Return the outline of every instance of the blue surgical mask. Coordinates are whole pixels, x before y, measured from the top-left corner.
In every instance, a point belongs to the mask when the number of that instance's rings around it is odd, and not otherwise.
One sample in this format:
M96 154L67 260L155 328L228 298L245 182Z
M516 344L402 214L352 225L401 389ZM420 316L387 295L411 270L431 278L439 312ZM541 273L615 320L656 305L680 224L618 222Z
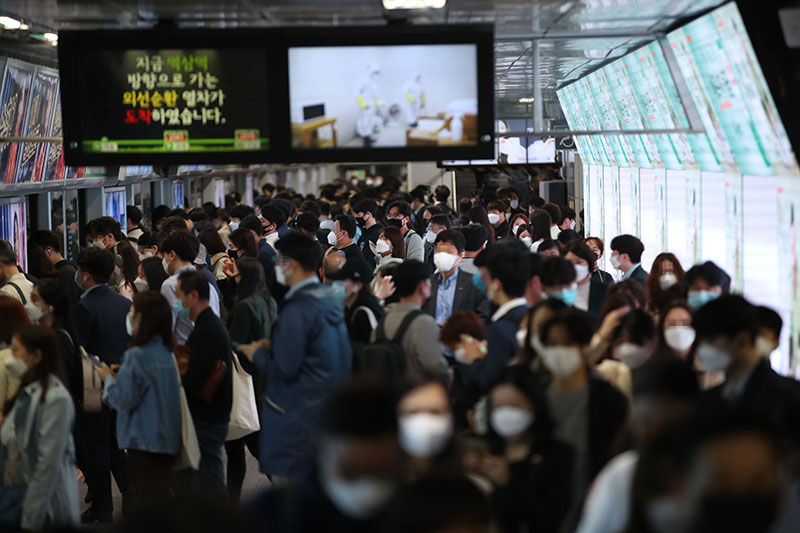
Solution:
M570 288L564 288L560 290L550 294L550 298L558 299L564 302L568 306L573 306L578 294L577 292L577 288L572 287Z
M690 308L694 310L698 309L707 303L714 300L719 297L718 293L706 290L689 290L687 297L687 302Z
M348 295L346 289L346 281L342 280L336 280L332 282L331 287L333 294L337 299L344 300L346 299Z
M362 234L362 231L360 226L357 226L356 229L355 236L353 242L359 242Z
M83 288L78 279L78 277L77 270L74 275L74 279L76 284L79 288L83 289Z
M172 301L172 308L175 313L177 317L187 319L189 319L190 313L190 309L183 307L181 300L177 299Z
M482 273L478 272L473 274L473 282L477 289L483 292L486 292L487 288L487 284L482 280L481 274Z

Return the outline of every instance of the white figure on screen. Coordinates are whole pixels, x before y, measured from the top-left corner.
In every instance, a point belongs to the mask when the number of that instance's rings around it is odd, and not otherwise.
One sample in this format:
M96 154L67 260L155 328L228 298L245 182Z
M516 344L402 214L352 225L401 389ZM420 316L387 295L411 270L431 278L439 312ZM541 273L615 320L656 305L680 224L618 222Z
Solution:
M372 136L380 132L382 121L380 114L380 101L378 97L380 68L376 63L367 66L366 70L357 78L354 87L354 94L357 106L356 134L364 140L364 147L370 148L374 142Z
M422 82L421 73L417 72L413 75L412 79L405 83L403 87L406 118L408 125L412 128L416 127L418 118L423 112L425 108L425 94Z

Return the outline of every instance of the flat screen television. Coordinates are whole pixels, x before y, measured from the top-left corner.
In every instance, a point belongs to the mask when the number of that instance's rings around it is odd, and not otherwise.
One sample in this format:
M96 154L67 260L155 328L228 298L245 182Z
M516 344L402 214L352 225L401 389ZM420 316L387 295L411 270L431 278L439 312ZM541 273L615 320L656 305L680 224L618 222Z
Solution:
M4 198L0 199L0 238L9 242L14 249L16 256L17 264L25 271L27 271L27 227L26 204L24 198Z
M285 129L282 133L290 140L289 159L300 162L329 161L432 160L490 158L493 154L493 33L489 26L388 26L377 28L340 28L293 31L287 34L287 93L289 105L284 107ZM311 118L298 111L310 106Z
M64 148L67 165L110 165L253 162L266 161L270 148L270 78L269 73L270 33L262 31L187 30L160 27L150 30L114 31L64 31L59 34L59 63L61 78L70 82L60 84L63 107Z

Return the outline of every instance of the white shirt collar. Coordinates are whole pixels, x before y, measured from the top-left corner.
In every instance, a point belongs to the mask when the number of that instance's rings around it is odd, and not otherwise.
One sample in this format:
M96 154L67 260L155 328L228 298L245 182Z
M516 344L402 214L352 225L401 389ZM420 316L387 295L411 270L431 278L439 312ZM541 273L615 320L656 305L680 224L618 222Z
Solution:
M491 318L492 322L495 322L503 317L511 310L522 305L527 305L527 301L524 297L520 297L509 301L502 305L498 309Z

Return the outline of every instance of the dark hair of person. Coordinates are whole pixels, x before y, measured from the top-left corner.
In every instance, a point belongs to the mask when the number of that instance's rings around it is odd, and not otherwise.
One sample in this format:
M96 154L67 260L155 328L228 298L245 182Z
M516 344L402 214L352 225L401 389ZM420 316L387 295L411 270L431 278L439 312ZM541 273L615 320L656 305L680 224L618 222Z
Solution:
M572 242L579 241L582 243L583 241L582 237L575 230L569 229L561 230L558 235L557 240L561 245L566 245Z
M188 231L180 230L172 233L167 236L162 243L161 248L162 256L172 252L177 255L179 259L185 262L193 262L199 251L199 242L197 238Z
M540 209L534 209L530 215L529 221L531 237L533 242L550 239L551 237L550 227L552 226L552 220L550 215L546 210Z
M518 365L513 365L504 369L497 379L493 383L492 389L505 385L511 385L526 397L531 406L534 417L534 421L527 431L534 441L545 442L552 438L555 427L541 381L528 366ZM502 446L503 440L489 424L489 439ZM493 407L490 392L487 409L490 413Z
M320 265L322 253L318 244L318 240L296 231L290 231L278 240L276 244L276 248L279 254L284 257L294 259L305 272L316 272Z
M775 333L776 337L780 338L783 325L783 321L779 314L772 308L764 306L758 306L756 309L758 315L759 327L761 329L767 329Z
M322 210L319 203L313 200L305 200L301 205L299 210L301 214L306 213L310 213L318 219L321 214L322 214Z
M561 244L556 240L547 238L542 241L537 249L537 253L542 253L549 250L554 249L558 251L561 255Z
M542 342L545 346L549 346L549 337L550 333L555 327L564 327L570 341L582 347L587 346L590 342L594 331L592 322L585 313L574 309L568 309L553 317L542 325L540 333L540 337Z
M202 208L193 208L189 211L188 216L191 221L196 224L201 221L206 221L210 220L208 213Z
M210 219L215 218L216 213L218 209L214 203L209 201L202 204L202 208L206 213Z
M598 237L590 236L585 239L585 241L587 245L591 242L590 241L596 245L599 249L602 255L604 251L605 246L603 240Z
M258 237L262 237L264 234L264 229L261 220L255 215L248 215L240 221L239 229L240 228L246 229L254 232ZM263 217L270 222L273 220Z
M79 253L77 263L78 268L89 274L96 284L108 283L115 267L115 262L113 253L111 251L94 247L86 247Z
M642 255L644 251L644 245L638 238L632 235L625 234L613 238L610 245L611 251L616 251L620 254L627 254L631 262L635 264L640 263Z
M230 223L231 219L227 211L223 208L217 208L214 212L213 219L218 219L225 223Z
M678 259L674 254L666 252L658 255L653 262L652 267L645 283L647 299L647 307L649 311L654 312L663 306L665 299L669 294L668 290L663 290L660 285L660 278L663 273L662 265L666 262L671 262L673 266L673 270L678 282L682 281L685 273Z
M687 402L692 402L699 398L701 394L696 374L688 362L675 356L664 355L650 357L632 376L632 390L634 398L648 396L656 396L672 398Z
M553 224L560 224L562 221L562 216L560 208L556 204L548 202L543 205L542 209L548 212L551 218Z
M754 344L760 325L757 308L740 295L723 294L695 311L692 324L696 332L698 341L702 338L711 339L720 336L730 339L742 332L750 333L750 344Z
M319 229L319 225L320 225L318 216L309 211L298 213L298 216L294 218L296 229L305 231L311 234L315 234Z
M607 292L605 301L598 316L598 323L602 323L603 319L612 311L626 306L631 309L635 309L639 307L639 304L629 291L607 291ZM609 289L614 288L613 284Z
M570 309L562 300L554 298L549 298L541 301L527 311L526 337L523 345L519 347L517 358L520 364L528 364L535 360L538 356L532 347L531 339L533 335L533 323L535 315L540 309L549 309L554 315Z
M172 232L179 231L188 231L188 226L184 218L180 216L170 214L164 221L161 226L162 233L168 234Z
M489 236L488 232L485 227L480 224L471 223L469 224L458 228L464 237L465 241L465 251L472 252L478 252L488 240Z
M158 337L166 348L171 351L175 349L175 339L172 324L172 309L170 304L160 293L153 291L144 291L134 295L132 307L139 317L139 322L133 337L130 342L130 346L143 346L150 343L154 337Z
M410 296L415 293L420 283L430 279L431 273L429 266L417 260L408 259L398 265L393 277L393 281L396 289L395 292L399 298L405 298Z
M542 285L546 287L552 287L570 284L576 280L576 271L572 262L562 257L545 257L540 267L540 271L539 275Z
M267 293L267 289L263 267L259 260L255 258L243 256L236 261L236 266L241 278L237 285L235 301L237 303L254 294L261 293Z
M401 230L398 228L387 226L381 231L381 235L387 239L392 244L391 257L396 258L405 259L405 242Z
M148 231L144 231L138 239L138 244L139 248L151 248L157 245L160 249L160 243L157 234L153 232Z
M7 295L0 295L0 341L6 344L10 344L13 336L23 325L31 324L24 307L18 299Z
M621 339L623 332L626 332L630 342L641 346L657 336L656 327L649 313L641 309L634 309L629 312L620 319L620 323L615 329L612 334L613 340L618 341Z
M279 227L285 224L287 220L293 216L296 210L296 206L292 202L287 199L283 198L279 195L277 195L270 205L277 207L281 212L282 210L284 216L282 220L275 220L269 219L271 222L276 223ZM262 216L267 217L262 211Z
M36 287L40 296L44 303L52 307L55 325L59 325L63 327L74 342L78 339L77 332L71 317L71 304L68 293L62 283L55 279L43 279L36 282Z
M199 272L195 270L186 270L179 275L178 280L178 284L182 292L187 296L196 291L200 300L203 301L208 301L210 298L210 285L207 279Z
M729 275L712 261L707 261L703 263L692 267L686 272L683 281L690 287L696 279L703 279L710 287L717 286L721 287L723 292L726 293L730 291L730 287L731 279Z
M397 435L397 394L392 387L381 381L367 381L359 379L349 382L330 395L324 405L319 419L321 432L326 436L332 438L365 439Z
M563 223L565 219L576 220L576 212L571 208L567 206L560 206L559 208L562 216L561 223Z
M472 201L468 198L462 198L458 204L458 213L463 216L467 215L472 206Z
M473 311L465 310L454 312L442 326L439 335L441 342L446 343L456 343L461 342L461 335L468 335L478 340L486 340L487 327L483 319Z
M522 219L525 221L520 223L522 227L527 226L529 221L527 215L524 213L518 212L511 217L509 221L509 227L507 237L519 237L513 233L513 229L517 220ZM518 230L519 233L522 230Z
M453 245L457 250L459 254L464 252L465 248L465 238L459 229L448 229L443 231L438 234L434 243L434 246L440 243L448 243Z
M412 213L412 209L409 203L402 201L395 201L389 205L386 211L388 215L392 209L397 209L397 212L404 217L410 217Z
M37 230L30 235L29 242L30 243L40 246L44 249L51 248L55 251L61 253L62 239L55 231L47 230Z
M510 247L503 246L495 253L488 256L488 260L487 267L491 278L499 281L505 294L511 298L516 298L521 297L525 294L526 286L529 280L529 272L524 252L520 252Z
M470 209L469 215L470 222L483 226L488 235L488 240L491 244L495 242L494 227L489 223L488 214L486 210L483 206L475 206Z
M239 250L244 250L243 256L257 257L258 253L257 243L251 231L245 228L238 228L229 234L229 243L232 243Z
M152 257L148 257L141 261L141 266L144 272L148 285L149 290L154 291L160 291L162 284L170 275L164 270L162 260L160 257L154 256Z
M364 199L366 200L361 200L352 207L353 213L370 213L373 217L377 217L378 209L377 203L372 200L368 200Z
M140 260L139 255L131 243L126 240L123 240L118 243L116 247L117 253L122 260L122 264L120 270L123 278L128 285L135 291L135 285L134 283L138 275L138 267Z
M153 209L152 216L152 220L154 229L158 223L164 219L169 216L170 208L165 205L159 205Z
M66 381L63 371L61 354L57 337L54 330L38 325L24 325L15 333L14 338L21 343L28 352L34 352L39 351L41 355L41 361L29 369L20 379L20 391L26 386L36 381L40 383L42 390L42 397L41 402L45 402L48 385L49 376L52 375L58 378L66 388ZM9 412L19 394L19 390L16 396L7 404L5 415Z
M586 261L590 272L596 269L595 268L597 256L585 242L581 240L572 241L565 245L562 250L562 256L565 257L569 252L580 258Z
M27 256L28 262L28 273L37 278L51 277L55 275L56 271L53 265L48 258L44 248L29 241L28 244Z
M438 202L445 202L449 199L450 193L450 189L445 185L440 185L435 188L434 194Z
M347 233L348 238L352 239L355 237L357 225L355 220L352 216L346 215L340 215L335 218L335 222L339 224L340 230Z
M119 222L110 216L102 216L95 219L92 228L94 233L91 236L98 236L102 237L110 234L117 240L121 240L121 227Z
M184 221L189 220L190 220L188 213L183 209L185 208L176 208L169 212L169 217L177 217L183 219Z
M202 231L198 234L198 238L201 244L205 246L207 251L210 256L226 252L226 247L218 233L215 229L209 227L209 229Z

